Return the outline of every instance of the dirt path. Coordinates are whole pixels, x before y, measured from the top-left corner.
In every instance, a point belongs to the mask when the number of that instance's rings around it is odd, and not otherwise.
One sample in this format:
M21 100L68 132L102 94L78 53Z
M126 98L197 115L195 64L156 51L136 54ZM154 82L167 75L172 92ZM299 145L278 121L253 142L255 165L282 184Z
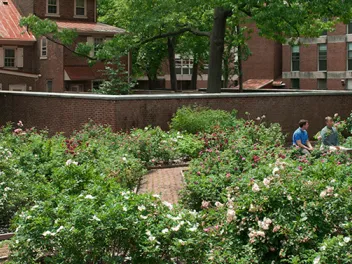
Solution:
M184 170L188 167L179 167L177 168L163 169L159 169L151 170L142 180L138 193L146 193L161 194L161 199L168 202L173 203L178 203L178 194L182 187L183 183L182 170Z

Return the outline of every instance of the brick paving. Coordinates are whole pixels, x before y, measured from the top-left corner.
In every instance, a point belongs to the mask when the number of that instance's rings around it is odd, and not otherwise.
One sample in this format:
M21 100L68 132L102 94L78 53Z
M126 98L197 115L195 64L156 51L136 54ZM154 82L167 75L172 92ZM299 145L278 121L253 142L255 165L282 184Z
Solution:
M2 246L4 247L0 247L0 263L3 263L1 262L5 260L1 260L5 258L9 255L9 253L8 246L6 245Z
M183 170L187 169L187 167L177 167L179 168L158 169L152 170L142 179L138 193L147 193L160 194L163 201L167 201L171 203L178 203L178 194L181 189L183 184L182 171Z

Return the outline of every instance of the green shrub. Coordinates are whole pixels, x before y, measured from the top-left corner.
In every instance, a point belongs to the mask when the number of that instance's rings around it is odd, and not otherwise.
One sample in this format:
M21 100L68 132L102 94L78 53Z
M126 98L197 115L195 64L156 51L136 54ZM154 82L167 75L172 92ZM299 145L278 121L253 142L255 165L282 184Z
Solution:
M32 263L37 262L56 263L205 263L206 251L206 244L201 239L207 236L198 225L200 216L195 212L174 208L169 204L161 202L159 198L145 195L138 195L121 189L112 182L98 185L92 185L78 195L60 194L56 197L37 203L30 209L21 213L16 219L17 231L11 247L12 254L10 263Z
M239 264L256 263L351 263L350 248L352 213L351 187L352 183L351 156L347 153L316 153L308 157L283 148L284 137L278 124L263 124L264 117L255 120L237 120L232 115L230 123L218 125L209 130L195 135L175 131L165 132L158 128L135 129L128 133L113 133L110 127L90 123L67 139L61 135L49 137L47 133L33 130L17 129L7 126L0 130L0 211L6 224L16 214L13 224L16 234L11 243L11 263L202 263L206 264L227 263ZM162 202L156 196L138 195L131 192L145 172L145 165L192 158L189 170L186 174L181 207Z
M325 241L337 236L350 237L350 229L345 225L351 222L352 203L350 198L351 192L350 188L352 173L348 165L340 164L340 158L335 156L325 156L324 158L315 162L311 161L307 163L279 159L274 165L264 164L254 170L243 173L230 182L227 187L218 192L218 197L202 202L203 221L207 226L206 231L212 233L214 239L211 242L210 257L214 263L312 263L320 251L320 247ZM340 263L328 260L338 259L338 253L330 257L326 253L320 257L324 262L318 263ZM350 258L349 250L340 257L346 264ZM212 182L202 187L205 193L212 188ZM229 180L223 177L218 181ZM336 252L342 253L342 249Z
M181 131L193 134L200 132L207 132L211 131L215 126L226 127L230 127L235 125L236 119L236 110L231 113L221 110L212 110L204 107L196 106L184 106L178 110L172 119L170 124L170 128L174 130Z

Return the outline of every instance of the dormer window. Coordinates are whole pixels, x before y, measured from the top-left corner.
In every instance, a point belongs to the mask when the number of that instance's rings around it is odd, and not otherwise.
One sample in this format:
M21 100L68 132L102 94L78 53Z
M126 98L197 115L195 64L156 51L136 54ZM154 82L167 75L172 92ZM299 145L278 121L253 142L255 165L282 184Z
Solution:
M50 16L58 16L59 14L59 0L47 0L47 14L45 15Z
M86 4L87 6L86 0L75 0L75 16L78 17L86 17L87 15L87 11Z

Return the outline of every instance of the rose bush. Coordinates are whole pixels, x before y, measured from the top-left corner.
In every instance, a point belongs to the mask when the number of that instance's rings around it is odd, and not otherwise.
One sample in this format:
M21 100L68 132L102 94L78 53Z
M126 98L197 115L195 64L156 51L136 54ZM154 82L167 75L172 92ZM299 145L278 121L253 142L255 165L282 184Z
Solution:
M75 194L61 193L51 199L36 202L30 209L22 212L17 218L17 228L16 235L11 248L13 252L10 263L31 263L35 262L54 263L205 263L206 255L208 246L202 238L207 236L199 226L200 218L198 213L186 210L175 208L170 204L161 201L157 196L139 195L122 189L113 181L106 181L99 184L93 184L80 193Z
M200 209L203 200L215 202L222 195L223 190L231 184L241 179L241 175L245 172L254 171L259 167L263 165L274 161L280 157L285 157L285 152L283 147L284 139L280 126L273 124L267 127L261 120L255 121L251 121L239 120L236 127L227 129L215 128L212 134L199 134L205 145L205 150L200 153L198 158L192 160L189 169L186 173L186 185L182 191L182 197L183 203L193 209Z
M252 171L243 173L240 179L236 179L218 195L217 200L202 202L202 211L208 211L203 220L210 228L207 232L213 232L218 239L218 243L212 242L215 247L211 250L214 263L311 263L317 256L321 256L321 263L338 263L338 259L349 259L348 251L331 262L327 261L330 256L321 255L320 248L325 241L338 236L349 237L351 217L352 203L350 199L351 193L351 180L352 172L349 165L342 165L340 157L333 155L328 155L318 160L310 160L306 163L284 159L277 160L275 164L262 166Z

